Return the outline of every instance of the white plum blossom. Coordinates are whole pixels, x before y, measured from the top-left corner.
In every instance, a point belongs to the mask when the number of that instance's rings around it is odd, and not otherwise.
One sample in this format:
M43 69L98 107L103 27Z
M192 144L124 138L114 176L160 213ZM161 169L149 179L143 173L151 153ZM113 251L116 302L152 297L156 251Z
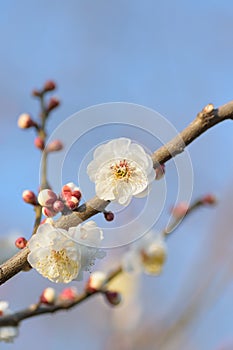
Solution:
M96 148L93 155L93 159L89 164L87 168L87 172L90 178L95 184L96 195L101 199L106 200L115 201L122 205L128 205L133 197L131 196L142 197L148 195L148 187L155 178L155 173L152 160L149 154L147 154L141 146L133 142L127 138L119 138L111 141Z
M68 283L73 280L82 278L82 272L90 269L97 258L102 258L105 254L98 247L103 238L103 234L101 229L97 227L93 220L82 225L71 228L67 231L63 229L57 228L47 223L40 225L35 235L30 240L28 244L30 251L28 257L28 261L32 267L36 269L40 274L52 281L57 283L59 282ZM88 247L91 243L92 247ZM82 244L87 244L87 246Z
M163 234L154 234L152 231L131 246L128 252L127 251L123 257L122 265L123 269L127 272L136 272L134 273L144 272L151 275L157 275L161 273L167 256L167 250Z
M2 326L4 327L0 327L0 341L9 342L13 342L14 338L18 336L18 327L8 326ZM12 312L9 308L9 306L8 302L4 301L0 301L0 317L2 316L6 316L12 314Z

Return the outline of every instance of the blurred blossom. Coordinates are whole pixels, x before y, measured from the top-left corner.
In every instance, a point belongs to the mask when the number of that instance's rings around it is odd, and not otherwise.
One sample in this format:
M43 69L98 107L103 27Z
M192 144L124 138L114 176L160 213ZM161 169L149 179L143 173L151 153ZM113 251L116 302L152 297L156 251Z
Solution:
M145 236L137 241L130 246L129 251L124 254L122 264L125 271L130 272L144 272L153 275L157 275L161 273L163 267L166 260L167 252L166 244L164 238L162 234L150 232Z
M18 327L8 326L3 326L5 327L0 327L0 341L3 341L8 343L14 341L14 338L18 336ZM4 301L0 301L0 317L5 315L9 315L13 313L12 312L9 308L9 306L8 302Z

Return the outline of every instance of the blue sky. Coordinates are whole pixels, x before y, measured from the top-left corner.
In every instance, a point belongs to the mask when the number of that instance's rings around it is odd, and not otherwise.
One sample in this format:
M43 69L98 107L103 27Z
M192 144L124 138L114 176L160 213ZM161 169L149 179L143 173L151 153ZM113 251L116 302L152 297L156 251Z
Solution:
M30 232L33 220L31 209L21 201L21 191L28 187L36 190L38 182L38 172L39 152L33 148L33 133L20 131L16 125L18 114L27 111L36 116L37 106L29 94L32 88L42 85L45 80L52 78L59 84L57 94L62 100L61 108L53 114L49 123L50 131L71 115L84 108L100 103L124 101L143 105L159 112L179 130L185 127L206 104L210 102L217 106L232 100L233 54L233 3L229 1L155 1L111 0L89 1L60 1L10 0L0 3L0 105L0 115L1 125L0 136L2 167L1 176L2 190L0 194L2 204L1 237L14 230L18 230L26 235ZM216 127L190 146L189 150L194 170L194 198L206 192L215 192L223 201L229 196L228 188L232 183L233 167L229 155L233 147L232 128L229 121ZM159 280L146 280L145 284L154 290L158 288L162 296L163 304L167 304L167 286L174 286L174 294L179 291L181 281L190 266L195 264L195 256L201 248L206 231L210 229L219 210L196 213L169 242L170 257L164 276ZM215 322L217 316L206 318L198 339L198 349L215 349L225 337L230 338L233 331L232 325L230 295L216 311L221 317L221 326ZM66 343L67 333L59 335L59 328L70 319L62 316L53 327L50 318L34 320L23 325L18 344L20 349L26 341L36 349L42 346L34 343L35 336L42 336L44 329L43 322L54 331L54 342L50 342L51 349L62 349ZM26 306L29 298L31 303L38 293L30 288L30 275L38 289L40 284L47 285L35 273L18 276L2 289L2 298L8 296L14 307L19 308L22 304ZM105 335L103 331L95 332L93 343L88 339L88 319L83 316L86 310L83 306L81 312L72 312L72 321L84 317L83 324L79 334L88 349L101 349ZM70 346L74 346L78 340L77 330L71 329L70 334ZM167 177L168 187L173 191L173 169L171 164ZM15 284L21 291L15 296L13 292ZM25 284L28 288L30 298L22 289ZM181 267L177 259L178 254L184 263ZM210 337L207 331L210 326L214 330ZM147 292L155 305L152 293Z

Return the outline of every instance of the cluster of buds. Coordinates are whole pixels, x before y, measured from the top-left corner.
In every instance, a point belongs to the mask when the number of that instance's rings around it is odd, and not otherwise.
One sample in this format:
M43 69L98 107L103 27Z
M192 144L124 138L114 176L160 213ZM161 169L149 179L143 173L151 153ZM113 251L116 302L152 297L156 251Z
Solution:
M32 91L32 95L35 97L37 97L41 98L44 94L55 90L56 89L56 85L54 81L50 80L48 80L44 85L42 89L41 90L35 89ZM60 105L60 103L59 99L53 96L54 97L51 97L47 104L46 111L47 114Z
M35 89L32 91L32 95L35 97L40 97L44 94L48 92L53 91L56 89L56 85L54 81L50 80L48 80L48 82L47 80L41 90Z
M74 183L70 182L62 187L62 191L61 195L64 201L66 206L71 210L73 210L77 208L81 199L82 195L81 194L80 188L75 185Z
M43 214L47 217L52 217L56 215L57 213L62 212L65 210L67 211L73 210L77 208L81 199L81 194L80 190L76 185L72 183L68 183L62 187L62 191L61 195L56 196L58 195L56 193L49 189L41 190L38 196L38 201L41 206L42 206L42 210Z
M40 90L37 89L32 92L33 96L38 97L42 102L42 106L45 106L42 108L41 115L42 123L36 123L28 113L24 113L19 116L18 121L18 126L22 129L26 129L34 127L36 129L37 135L34 140L34 144L37 149L44 151L45 149L45 142L46 136L44 131L45 121L48 117L50 112L56 108L60 105L59 99L55 97L51 97L47 103L47 105L44 104L43 98L45 94L52 91L56 89L56 85L54 81L48 80ZM63 149L63 145L60 140L53 140L46 148L46 153L52 152L59 151Z
M57 213L62 212L64 208L64 204L62 200L61 200L57 197L56 193L49 189L41 190L38 196L38 201L41 206L42 206L42 210L43 214L47 217L52 217L56 215Z
M86 292L92 294L92 293L101 292L104 296L107 301L110 305L114 306L118 305L121 301L121 295L119 292L115 291L108 290L106 287L107 276L106 273L99 271L95 271L97 272L92 273L87 282L86 287Z

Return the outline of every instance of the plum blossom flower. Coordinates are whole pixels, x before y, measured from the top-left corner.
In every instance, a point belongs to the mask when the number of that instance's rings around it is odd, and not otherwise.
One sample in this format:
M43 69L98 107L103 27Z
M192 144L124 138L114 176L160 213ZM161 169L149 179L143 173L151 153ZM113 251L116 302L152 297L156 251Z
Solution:
M164 236L160 234L155 235L151 232L137 242L133 244L128 252L124 255L122 263L123 269L127 272L144 272L151 275L157 275L161 273L164 264L166 260L167 252Z
M17 327L9 326L2 326L4 327L0 327L0 341L11 342L13 342L14 338L18 336L18 329ZM0 301L0 317L3 316L12 314L12 312L9 308L9 306L8 302L4 301Z
M87 173L90 177L91 181L95 183L95 188L97 196L101 199L105 200L116 201L120 204L125 206L129 204L133 196L140 197L145 197L148 193L148 187L155 178L155 174L152 160L149 154L147 154L141 146L133 142L127 138L118 138L99 146L94 152L93 159L89 164L87 168Z
M83 271L87 271L90 270L96 259L101 258L106 254L98 249L98 247L103 238L103 234L93 221L91 221L81 225L71 228L67 231L63 229L58 228L46 223L39 226L36 234L30 240L28 244L30 251L28 257L28 261L32 267L36 269L40 274L52 281L57 283L59 282L68 283L72 280L77 279L82 279ZM91 243L92 247L87 246Z

